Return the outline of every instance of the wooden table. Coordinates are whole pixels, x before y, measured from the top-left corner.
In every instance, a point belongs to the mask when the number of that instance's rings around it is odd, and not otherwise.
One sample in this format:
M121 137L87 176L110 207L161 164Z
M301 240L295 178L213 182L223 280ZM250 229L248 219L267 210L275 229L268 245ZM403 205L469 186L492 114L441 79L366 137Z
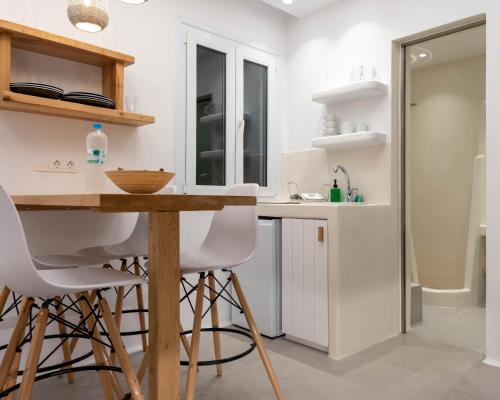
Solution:
M225 196L157 195L97 194L86 195L33 195L11 196L19 211L50 210L78 210L85 209L111 213L132 212L149 212L149 346L150 350L149 373L149 399L158 400L178 400L180 384L180 352L178 323L179 317L180 276L179 263L180 254L179 245L179 211L214 211L221 210L226 206L256 205L256 197Z

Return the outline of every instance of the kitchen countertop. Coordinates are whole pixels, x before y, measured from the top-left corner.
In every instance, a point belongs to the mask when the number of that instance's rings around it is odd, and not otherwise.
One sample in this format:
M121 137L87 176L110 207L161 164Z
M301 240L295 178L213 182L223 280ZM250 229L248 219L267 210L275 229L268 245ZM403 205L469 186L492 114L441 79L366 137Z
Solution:
M393 207L387 203L345 203L312 202L292 203L286 201L260 201L257 208L259 217L322 220L327 221L328 263L329 356L334 359L343 359L399 333L400 310L398 301L399 291L399 266L397 262L394 217Z
M299 202L277 201L258 202L258 216L277 217L290 217L315 218L326 219L330 217L340 209L343 208L358 208L364 210L375 207L389 207L389 204L375 203L355 203L343 202L339 203L321 202Z

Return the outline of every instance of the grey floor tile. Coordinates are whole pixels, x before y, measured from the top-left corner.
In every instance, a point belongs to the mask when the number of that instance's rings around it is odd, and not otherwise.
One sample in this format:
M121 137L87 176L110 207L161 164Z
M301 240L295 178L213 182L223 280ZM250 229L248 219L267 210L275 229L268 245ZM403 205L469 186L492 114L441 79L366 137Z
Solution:
M478 362L465 371L455 374L451 374L451 376L443 378L443 381L451 385L452 386L483 397L487 399L494 400L498 399L500 396L500 369L498 368L487 365L481 362Z
M322 400L337 398L347 400L364 400L373 399L372 392L364 387L348 380L307 364L298 362L291 360L285 355L280 354L271 356L272 361L282 385L290 391L294 391L306 393Z
M435 342L413 335L401 335L341 361L333 361L325 353L282 339L266 342L275 369L287 400L489 400L500 400L500 369L481 364L482 354ZM201 368L197 380L197 400L274 400L275 396L258 354L255 350L249 357L223 366L223 377L217 378L214 366ZM102 396L98 375L94 371L76 375L76 382L69 386L63 378L55 378L35 384L33 399L38 400L101 400ZM248 344L244 339L224 334L222 338L223 356L233 355L247 348ZM201 359L211 358L213 354L211 334L202 335ZM185 391L186 367L181 370L181 394ZM136 369L142 359L142 353L130 356ZM145 394L147 394L147 377L143 384Z
M415 375L408 380L394 387L382 396L386 400L467 400L484 400L484 399L473 394L462 391L440 382Z
M380 361L396 367L434 379L445 379L467 371L482 360L482 356L477 353L450 348L449 346L440 346L430 345L426 347L421 345L406 345L380 358Z
M484 353L485 349L485 307L461 307L457 308L447 307L427 306L423 305L423 322L411 327L411 331L413 334L429 340L446 343L462 348Z
M412 378L414 374L381 362L375 361L362 366L342 376L346 379L357 384L377 394L382 394L386 393L396 386Z
M451 388L443 393L439 398L439 400L484 400L484 398L473 394L468 392L463 391L453 388Z

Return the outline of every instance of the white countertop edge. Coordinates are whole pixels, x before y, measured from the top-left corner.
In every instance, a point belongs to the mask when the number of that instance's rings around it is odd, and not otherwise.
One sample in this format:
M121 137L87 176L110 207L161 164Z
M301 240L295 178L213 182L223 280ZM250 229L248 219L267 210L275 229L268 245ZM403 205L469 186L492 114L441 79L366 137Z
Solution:
M292 203L276 201L264 201L256 203L258 207L292 207L296 208L311 207L362 207L385 206L390 206L390 203L359 203L341 202L337 203L327 202L310 202Z

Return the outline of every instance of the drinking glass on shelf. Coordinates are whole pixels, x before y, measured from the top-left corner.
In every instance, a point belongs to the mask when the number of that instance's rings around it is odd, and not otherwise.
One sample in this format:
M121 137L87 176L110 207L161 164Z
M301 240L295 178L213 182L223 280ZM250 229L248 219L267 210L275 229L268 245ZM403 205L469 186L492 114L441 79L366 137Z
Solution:
M367 75L367 79L370 80L376 80L377 76L377 72L375 67L374 66L370 66L372 67L368 68Z
M359 82L364 80L365 76L365 66L363 65L354 65L351 70L350 74L350 78L351 82Z
M344 121L341 126L341 134L349 134L354 132L355 130L355 124L349 121Z
M137 112L136 111L137 101L137 97L133 95L127 95L125 96L126 110L131 113Z
M356 132L361 132L368 131L369 128L367 123L362 121L356 123Z

